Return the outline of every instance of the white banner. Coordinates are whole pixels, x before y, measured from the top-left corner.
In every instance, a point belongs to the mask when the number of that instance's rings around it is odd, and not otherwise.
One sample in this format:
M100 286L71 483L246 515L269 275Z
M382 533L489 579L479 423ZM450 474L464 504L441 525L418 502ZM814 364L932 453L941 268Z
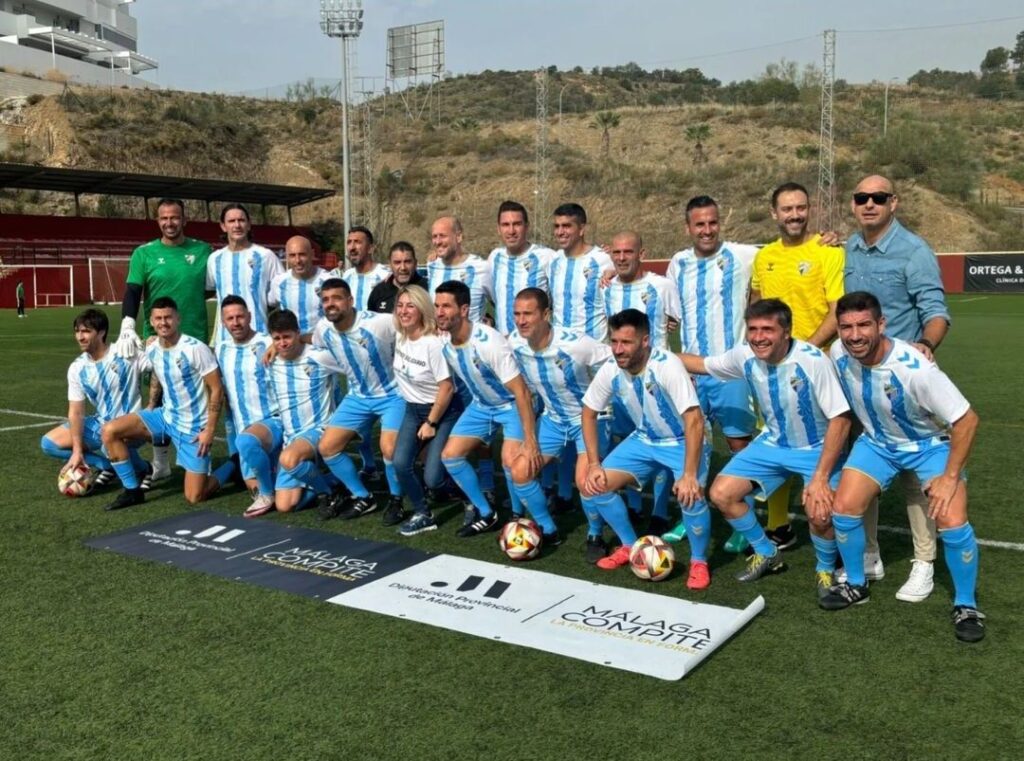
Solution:
M743 610L691 602L683 599L602 585L520 567L506 566L442 554L330 598L327 602L412 620L508 643L524 646L667 680L680 680L765 608L760 595Z

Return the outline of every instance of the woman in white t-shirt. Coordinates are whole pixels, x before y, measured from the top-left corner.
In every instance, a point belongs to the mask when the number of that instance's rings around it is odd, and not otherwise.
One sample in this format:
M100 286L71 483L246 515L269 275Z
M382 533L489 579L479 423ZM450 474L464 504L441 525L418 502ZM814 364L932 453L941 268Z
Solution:
M420 453L426 448L423 470L423 479L428 489L438 490L446 480L446 471L441 461L441 453L461 410L461 405L455 395L454 382L442 352L443 340L438 334L434 309L427 292L419 286L410 285L400 288L396 297L394 315L397 337L393 363L400 394L406 400L406 413L398 433L392 461L404 493L413 506L414 514L402 524L404 516L399 505L385 512L383 521L386 526L401 523L400 534L409 536L435 529L436 524L426 502L424 489L415 472L415 463Z

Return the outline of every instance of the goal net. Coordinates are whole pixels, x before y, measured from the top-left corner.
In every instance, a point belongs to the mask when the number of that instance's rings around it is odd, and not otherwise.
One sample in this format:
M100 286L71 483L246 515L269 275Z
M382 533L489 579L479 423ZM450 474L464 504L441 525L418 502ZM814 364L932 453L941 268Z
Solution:
M89 268L89 283L90 301L94 304L119 304L122 299L129 267L130 257L113 257L107 258L93 257L88 260Z

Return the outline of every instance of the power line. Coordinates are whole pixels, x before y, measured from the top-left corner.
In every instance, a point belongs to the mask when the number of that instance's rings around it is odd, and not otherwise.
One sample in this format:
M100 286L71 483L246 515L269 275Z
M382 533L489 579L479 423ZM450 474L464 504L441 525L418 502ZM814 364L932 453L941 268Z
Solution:
M974 26L1011 21L1024 20L1024 16L1013 16L975 21L923 26L891 28L863 29L850 30L846 29L836 30L842 34L889 33L911 31L918 31L956 28Z
M737 49L681 58L638 62L638 65L650 65L694 61L727 56L742 53L749 52L792 44L820 38L822 34L816 34L798 38L744 48Z

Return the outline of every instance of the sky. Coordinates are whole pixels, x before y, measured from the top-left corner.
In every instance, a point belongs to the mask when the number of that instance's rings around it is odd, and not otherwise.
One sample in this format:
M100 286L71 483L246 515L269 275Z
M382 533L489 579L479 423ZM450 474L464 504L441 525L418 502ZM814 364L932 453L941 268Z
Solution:
M445 22L446 70L458 74L502 69L522 70L554 65L560 68L610 66L634 61L646 68L697 68L724 82L759 76L767 64L785 58L801 63L822 63L822 30L837 29L836 75L853 83L905 79L920 69L976 70L987 49L1001 45L1012 48L1018 31L1024 30L1024 5L1018 0L861 0L847 3L834 0L725 0L701 4L686 0L514 0L363 0L365 26L357 43L356 76L379 77L375 90L384 86L387 28L439 19ZM341 65L340 43L319 31L319 0L139 0L128 7L139 22L139 52L159 60L160 68L144 77L166 88L227 92L257 91L311 78L339 78Z

